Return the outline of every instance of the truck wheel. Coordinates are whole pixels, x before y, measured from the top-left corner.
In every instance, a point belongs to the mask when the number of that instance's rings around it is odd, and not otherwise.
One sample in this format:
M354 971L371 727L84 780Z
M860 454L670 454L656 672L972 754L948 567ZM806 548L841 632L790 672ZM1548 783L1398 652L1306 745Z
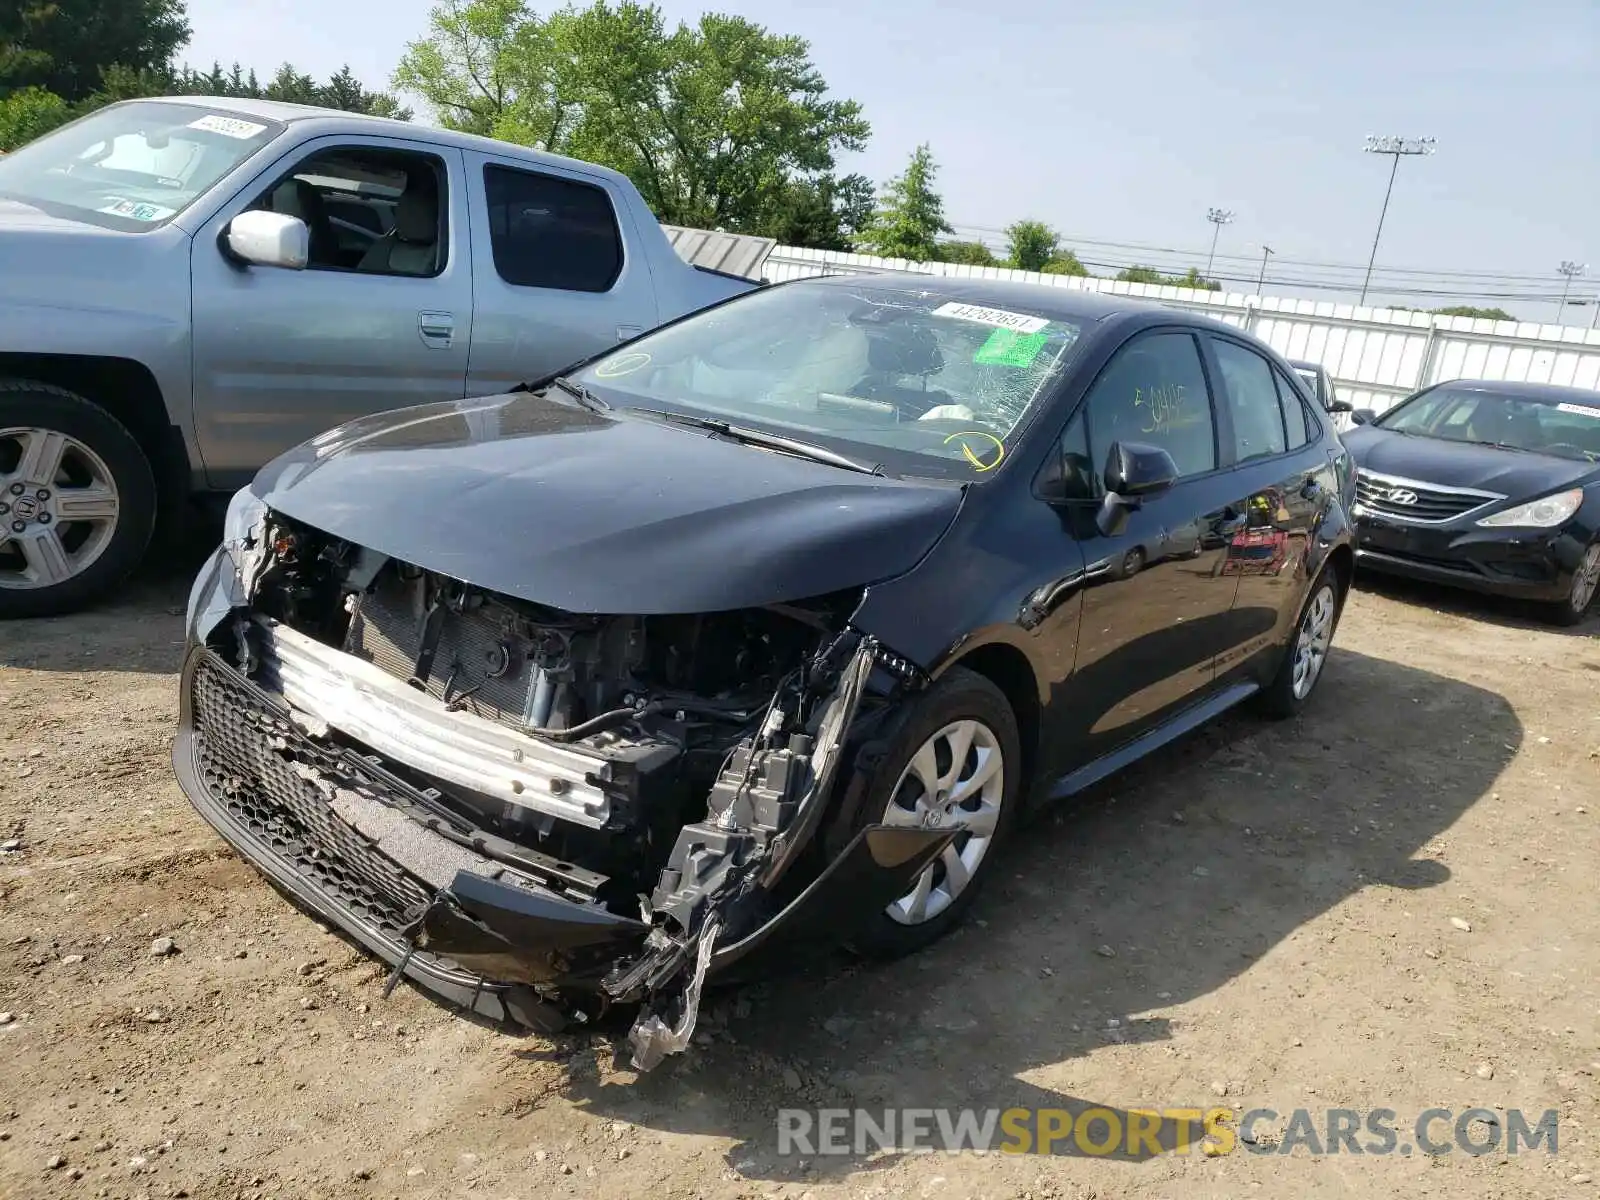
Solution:
M125 579L143 555L153 533L158 496L150 463L134 438L119 421L81 396L48 384L0 380L0 618L52 615L69 611L100 597Z

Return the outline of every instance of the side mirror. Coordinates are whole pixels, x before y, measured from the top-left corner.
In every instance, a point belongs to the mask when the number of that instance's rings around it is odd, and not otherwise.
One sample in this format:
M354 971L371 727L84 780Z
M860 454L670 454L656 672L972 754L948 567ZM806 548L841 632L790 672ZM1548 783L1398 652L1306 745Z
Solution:
M1175 483L1179 475L1175 462L1165 449L1146 444L1116 442L1110 447L1103 475L1107 491L1124 498L1137 498L1164 492Z
M1140 507L1143 499L1169 490L1180 475L1174 461L1166 450L1146 444L1116 442L1110 447L1103 475L1106 492L1096 516L1096 526L1103 536L1116 536L1126 525L1128 512Z
M1328 407L1328 411L1335 414L1344 413L1353 413L1355 410L1353 405L1346 401L1334 399L1329 402Z
M309 229L303 220L289 215L257 210L240 213L230 221L223 233L224 252L237 263L296 270L306 269L309 257Z
M1368 408L1351 408L1351 422L1356 425L1365 425L1374 422L1379 414Z

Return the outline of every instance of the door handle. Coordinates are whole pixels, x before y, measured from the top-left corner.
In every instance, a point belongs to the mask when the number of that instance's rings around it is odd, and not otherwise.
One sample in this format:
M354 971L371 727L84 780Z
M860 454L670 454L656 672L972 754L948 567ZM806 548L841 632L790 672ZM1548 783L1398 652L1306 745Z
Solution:
M447 348L453 343L454 325L454 317L452 313L433 311L423 311L418 313L418 328L422 341L431 347L440 348Z
M640 335L643 331L641 326L633 325L619 325L616 330L616 335L619 342L629 340Z

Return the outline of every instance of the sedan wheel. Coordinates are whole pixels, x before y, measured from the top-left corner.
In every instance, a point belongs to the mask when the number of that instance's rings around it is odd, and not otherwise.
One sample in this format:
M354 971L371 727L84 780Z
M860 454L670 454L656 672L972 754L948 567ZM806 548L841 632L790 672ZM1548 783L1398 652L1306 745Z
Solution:
M1589 547L1580 563L1576 573L1570 598L1570 605L1575 614L1580 616L1585 613L1600 587L1600 541Z
M1337 609L1337 598L1332 581L1324 580L1320 584L1305 612L1297 633L1292 670L1292 692L1296 700L1303 701L1309 696L1319 677L1331 645L1335 616Z
M942 915L969 886L994 841L1005 793L1004 755L997 734L981 721L969 719L951 722L926 739L900 775L883 818L884 824L960 830L956 838L918 879L912 891L889 906L886 915L902 925L918 925Z
M83 573L99 559L113 540L120 508L119 492L112 471L93 449L69 435L48 428L0 428L0 588L32 590L57 586Z

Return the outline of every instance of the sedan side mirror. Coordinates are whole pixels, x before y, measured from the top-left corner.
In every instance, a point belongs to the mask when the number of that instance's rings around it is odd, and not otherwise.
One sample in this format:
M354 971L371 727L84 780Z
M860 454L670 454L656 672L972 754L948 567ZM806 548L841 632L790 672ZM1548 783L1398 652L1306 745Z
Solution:
M237 214L226 227L223 236L224 253L237 263L297 270L305 269L309 259L309 229L303 220L290 215L259 210L252 210Z
M1330 401L1328 405L1328 411L1335 414L1344 413L1353 413L1355 410L1353 405L1346 401L1334 399Z
M1146 444L1116 442L1110 447L1103 475L1106 493L1096 517L1096 525L1103 536L1115 536L1125 527L1128 512L1140 507L1144 499L1168 491L1178 479L1179 472L1173 459L1165 449Z
M1351 422L1356 425L1365 425L1374 422L1378 415L1375 411L1368 408L1351 408Z

